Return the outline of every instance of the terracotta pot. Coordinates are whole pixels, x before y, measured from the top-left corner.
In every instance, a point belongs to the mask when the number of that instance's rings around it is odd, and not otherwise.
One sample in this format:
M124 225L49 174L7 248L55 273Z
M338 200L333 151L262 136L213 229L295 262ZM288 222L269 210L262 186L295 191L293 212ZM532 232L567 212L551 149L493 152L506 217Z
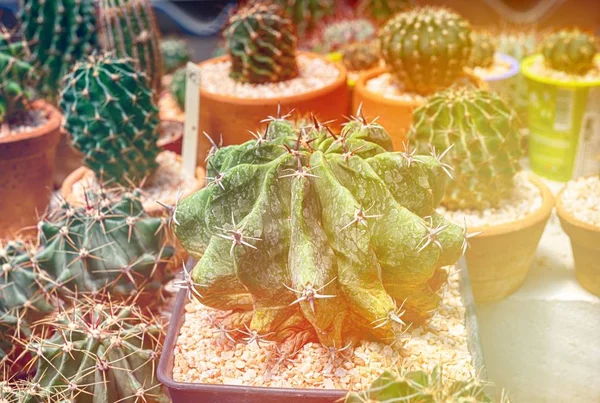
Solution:
M562 228L569 237L575 263L575 270L576 278L585 289L594 294L600 296L600 227L591 225L576 218L566 210L561 199L564 189L557 195L556 202L556 211L561 223Z
M407 134L412 124L413 110L422 105L423 102L415 100L411 101L387 98L366 89L366 81L390 71L387 67L378 67L362 73L356 82L353 89L352 110L353 114L362 104L362 112L368 120L378 118L377 122L381 124L386 130L392 139L394 150L399 151L403 151L407 138ZM486 83L478 77L469 72L465 72L465 76L479 88L486 89L487 87Z
M223 139L223 145L239 144L253 138L247 130L256 130L267 124L259 122L269 116L276 116L279 104L283 113L293 110L300 113L314 113L320 121L334 120L339 124L343 123L343 117L348 115L349 98L349 90L346 82L347 76L345 67L340 63L335 63L340 72L336 80L323 88L300 94L291 96L267 99L259 99L239 98L228 95L211 93L202 88L200 90L200 122L198 148L198 162L203 166L207 151L211 147L208 141L202 133L209 133L217 142L221 134ZM200 66L222 62L229 57L223 56L203 62ZM327 60L326 56L305 52L298 52L305 56Z
M51 197L55 164L55 154L60 135L60 128L62 117L58 110L44 101L35 101L30 107L35 110L42 110L47 116L48 120L44 125L27 132L8 137L0 138L0 238L13 236L20 228L35 227L38 221L38 216L44 213Z
M469 232L483 232L470 240L470 247L465 255L472 284L473 293L477 302L495 301L504 298L519 288L525 279L533 260L539 242L554 205L554 199L551 192L538 176L531 172L530 179L540 190L543 198L542 205L537 211L520 220L493 226L487 226L475 228L469 228Z

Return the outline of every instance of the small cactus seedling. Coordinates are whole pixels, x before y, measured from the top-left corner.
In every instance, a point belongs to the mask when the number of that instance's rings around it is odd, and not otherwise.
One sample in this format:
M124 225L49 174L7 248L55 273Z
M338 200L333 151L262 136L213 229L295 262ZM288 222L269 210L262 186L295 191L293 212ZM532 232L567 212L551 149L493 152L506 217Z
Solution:
M358 14L372 19L379 24L385 23L385 22L398 13L406 11L412 8L415 4L414 0L360 0L357 8Z
M392 71L404 84L407 90L425 95L444 89L450 86L461 76L470 56L472 46L470 25L465 19L453 12L443 8L431 7L424 7L397 14L380 31L380 45L383 58Z
M520 168L519 159L522 156L520 126L516 113L496 94L482 90L470 88L451 88L428 97L424 105L414 110L413 125L409 134L409 140L417 145L419 151L424 152L431 146L438 150L447 150L450 165L454 168L454 178L446 190L444 204L450 208L469 208L482 209L492 206L496 206L511 193L514 186L513 177Z
M323 29L322 34L318 36L317 44L313 50L323 53L338 51L344 49L347 45L360 42L370 41L376 37L376 27L369 20L357 18L355 19L345 19L333 22L329 24Z
M186 72L186 68L182 67L173 73L171 82L169 86L169 90L171 94L175 99L179 107L183 110L185 110L185 97L187 78Z
M440 267L456 262L460 255L465 232L434 212L443 194L445 175L441 162L430 156L410 156L392 152L391 140L382 127L361 117L349 122L338 136L313 118L313 125L298 130L282 116L268 118L268 128L246 143L219 149L208 160L210 181L204 189L182 200L177 211L176 235L191 255L200 259L190 278L202 303L220 310L236 310L249 319L244 330L250 339L275 341L294 346L294 351L308 341L317 339L327 347L340 347L354 341L371 337L394 343L404 321L422 322L432 315L441 300L437 292L445 273Z
M376 41L371 41L369 42L355 43L347 46L342 49L342 60L346 68L351 71L360 71L369 69L377 66L380 61L380 53Z
M186 64L191 58L187 43L183 40L179 39L166 39L161 41L160 46L162 56L164 73L169 74L174 72L178 69Z
M298 67L296 59L296 46L297 40L294 27L290 18L286 16L282 8L274 3L253 2L242 8L230 18L229 24L224 34L227 45L228 53L231 59L231 67L230 76L236 81L259 84L269 82L276 82L290 79L298 76Z
M594 64L594 58L598 52L598 47L596 39L593 35L575 29L573 30L562 30L546 37L541 46L541 51L544 57L545 62L553 69L576 75L584 74L592 68Z
M469 65L471 67L481 67L486 68L492 66L494 62L494 57L496 50L496 42L491 34L484 32L472 32L472 39L473 45Z
M123 183L138 182L150 176L157 167L155 159L160 151L157 141L159 137L159 122L158 111L143 73L138 73L129 59L119 59L109 56L92 56L86 62L78 63L66 78L66 85L61 95L60 105L65 115L64 127L71 134L74 147L83 152L85 165L94 170L99 180Z

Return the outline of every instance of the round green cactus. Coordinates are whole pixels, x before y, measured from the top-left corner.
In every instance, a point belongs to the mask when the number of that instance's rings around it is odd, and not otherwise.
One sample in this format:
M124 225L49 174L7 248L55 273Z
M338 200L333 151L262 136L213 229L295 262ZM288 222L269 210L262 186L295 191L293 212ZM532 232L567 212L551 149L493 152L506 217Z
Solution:
M143 74L136 71L135 67L129 59L119 59L109 56L89 57L87 62L78 63L66 78L66 85L61 95L60 105L65 115L64 127L71 134L74 147L84 154L84 164L94 170L100 180L127 183L140 181L150 176L157 167L155 159L160 151L157 141L159 137L159 125L158 109L153 100L153 95Z
M370 42L364 42L352 44L345 47L341 50L343 63L348 70L353 71L360 71L369 69L379 65L380 59L380 53L378 49L377 44L374 40Z
M21 32L29 44L34 57L38 64L41 79L38 86L39 92L47 98L54 100L58 97L61 87L61 80L70 70L75 62L85 59L96 47L97 43L96 30L96 20L94 0L21 0L22 7L19 16L21 23Z
M333 15L335 11L335 0L273 0L273 2L282 6L287 14L291 19L296 28L298 35L302 37L314 29L325 17Z
M186 67L182 68L173 73L171 82L169 86L169 90L171 94L175 99L177 103L182 110L185 110L185 97L187 78L186 73Z
M558 70L577 75L583 74L590 70L594 65L594 58L598 52L598 45L594 36L575 29L576 30L563 30L550 35L545 38L541 46L541 51L547 64L553 69Z
M451 88L428 97L425 104L415 110L413 118L413 125L408 135L410 143L417 145L418 151L425 152L431 146L449 156L449 163L454 169L453 179L446 189L444 204L450 208L470 208L481 209L500 204L511 193L514 186L513 179L520 167L519 159L522 155L520 125L516 113L496 93L470 88Z
M296 60L296 38L292 21L286 16L282 8L273 3L254 2L242 8L230 18L229 24L224 34L227 45L227 50L232 62L230 76L236 81L260 84L258 83L275 82L291 79L298 75L298 66Z
M526 57L535 53L538 47L538 35L536 31L531 29L527 30L514 30L508 29L500 32L495 35L497 39L497 51L501 53L506 54L520 61Z
M407 11L416 5L414 0L360 0L357 7L359 15L362 15L372 19L379 23L384 23L397 13Z
M450 86L461 76L470 56L472 46L470 25L465 19L453 12L443 8L431 7L414 9L398 14L387 23L381 30L379 35L382 57L395 75L401 80L408 91L415 92L423 95L427 95Z
M492 66L494 62L494 57L496 50L496 42L490 33L483 32L472 32L472 41L473 45L469 65L471 67L481 67L486 68Z
M443 194L445 175L442 163L433 157L393 152L390 138L381 126L358 119L347 124L338 137L319 124L298 130L283 118L273 118L264 134L256 134L256 140L217 150L208 161L210 183L202 190L183 200L176 211L176 235L191 255L200 259L189 280L201 302L216 309L241 311L243 317L252 319L246 324L252 335L298 346L315 339L330 347L339 347L349 342L371 337L388 342L393 341L403 321L423 322L439 305L440 297L436 292L446 279L442 266L455 263L461 255L465 231L436 214L435 209Z
M172 73L187 63L191 58L187 43L183 40L179 39L166 39L161 41L160 46L162 56L164 73L168 74Z
M327 25L319 39L313 50L322 53L327 53L341 50L348 45L355 43L369 41L375 38L376 34L376 27L369 20L357 18L355 19L348 19L337 21Z

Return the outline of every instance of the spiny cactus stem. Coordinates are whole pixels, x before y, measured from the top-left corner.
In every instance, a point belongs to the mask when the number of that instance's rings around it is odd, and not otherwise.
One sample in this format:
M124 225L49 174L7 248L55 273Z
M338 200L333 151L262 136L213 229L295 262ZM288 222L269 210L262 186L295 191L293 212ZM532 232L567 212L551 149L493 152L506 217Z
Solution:
M368 225L368 219L375 218L379 218L384 215L367 215L368 211L369 211L373 208L374 204L365 210L362 205L358 207L355 211L353 220L346 225L340 230L344 230L357 223L362 225L366 228Z
M260 132L259 131L255 132L248 130L248 131L256 140L256 145L259 146L264 143L268 142L268 140L266 136L266 131Z
M260 121L262 123L266 123L280 121L285 120L289 117L294 113L295 109L290 110L287 114L283 115L281 113L281 105L278 101L277 107L277 111L276 116L269 116L266 118Z
M429 220L429 223L425 222L425 223L421 222L421 225L423 225L427 232L426 234L417 246L417 253L421 252L430 245L432 244L436 245L442 252L443 248L441 242L437 238L439 234L449 227L449 224L439 225L433 228L432 221L432 217L425 217L424 219L425 221Z
M316 313L315 308L315 300L318 299L334 298L337 295L329 295L319 294L319 292L328 286L335 281L338 277L334 277L334 278L324 285L318 289L314 289L313 285L310 283L304 286L302 290L297 290L283 283L284 287L293 292L301 296L291 303L290 306L297 304L303 301L308 301L313 313Z
M222 133L220 136L220 140L218 145L207 132L203 131L203 134L211 144L211 148L207 154L207 157L205 158L205 162L209 160L211 156L213 156L219 149L223 147L223 142Z
M181 199L183 195L182 189L178 188L176 195L176 201L174 206L168 205L158 200L155 202L168 211L167 225L169 228L173 222L177 225L181 225L177 219L177 210ZM160 226L155 233L156 235L161 228Z
M454 146L454 144L452 144L444 151L439 155L438 155L436 150L434 146L431 146L431 156L437 160L441 165L442 170L443 170L450 179L453 179L453 176L451 172L455 169L450 165L446 163L442 162L442 160L447 154Z
M416 148L415 148L411 150L410 144L408 142L404 143L403 141L404 151L400 152L400 154L407 162L407 166L410 168L413 162L418 163L422 162L420 160L415 158L417 150Z
M372 323L374 325L373 329L377 329L385 326L390 323L395 323L405 327L406 323L402 320L402 316L407 312L403 309L405 302L406 304L406 299L404 299L401 305L395 309L389 311L385 317L374 320Z
M174 282L177 289L187 289L187 296L190 301L193 299L192 296L199 300L203 298L199 291L198 292L197 287L203 287L203 285L194 282L191 276L191 269L189 272L183 262L183 268L182 272L183 278L182 280L177 280Z
M228 240L232 241L230 252L230 256L233 257L234 255L234 250L235 246L241 245L249 247L256 250L259 248L249 243L245 239L257 241L261 241L263 239L254 237L246 236L243 233L243 232L247 223L246 221L239 229L234 219L233 212L232 213L232 229L227 229L216 227L215 228L223 232L227 233L232 235L219 234L215 234L219 237Z
M216 175L213 177L205 177L204 179L209 180L208 185L218 185L223 190L225 190L224 186L222 183L223 178L223 174L214 168L214 165L209 161L208 163L209 167L215 171Z
M310 173L310 171L314 169L316 167L313 167L305 168L302 164L300 156L298 154L297 158L298 162L298 169L291 173L285 175L279 176L280 180L282 178L292 177L298 179L309 177L318 178L318 176Z
M357 152L366 146L364 144L358 147L353 150L348 150L346 146L346 145L345 141L343 144L344 152L342 155L343 160L346 162L352 157L356 155L356 151Z
M245 344L250 344L256 342L257 346L261 348L260 343L269 344L273 343L272 341L266 340L266 336L267 337L275 333L271 332L261 335L255 330L251 330L246 324L244 324L245 330L239 330L237 331L247 336L241 339L247 343Z
M469 240L483 233L485 231L481 231L473 232L469 233L468 230L467 225L466 218L464 218L464 234L463 241L461 249L462 249L462 254L465 255L465 254L470 247Z

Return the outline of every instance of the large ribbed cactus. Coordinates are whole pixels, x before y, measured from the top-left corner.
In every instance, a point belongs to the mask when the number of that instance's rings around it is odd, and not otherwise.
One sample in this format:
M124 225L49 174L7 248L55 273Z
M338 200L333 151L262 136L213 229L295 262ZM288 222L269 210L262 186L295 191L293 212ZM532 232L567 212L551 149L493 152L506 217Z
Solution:
M436 158L393 152L390 138L381 126L360 119L348 123L338 137L318 125L297 130L284 119L273 119L265 133L244 144L220 149L208 161L210 182L206 188L183 200L176 213L176 234L186 249L200 260L191 275L201 302L217 309L242 311L252 334L299 346L310 339L317 339L329 347L339 347L351 341L372 337L389 342L395 338L395 323L426 320L438 306L440 297L436 292L446 279L442 266L455 263L460 256L464 230L449 223L434 211L443 194L445 176L442 164Z
M231 59L231 67L230 76L237 81L252 83L276 82L293 78L298 75L298 66L296 60L296 44L297 40L292 22L278 5L271 3L254 2L242 8L230 18L229 24L224 34L227 46L228 53Z
M520 169L519 158L522 156L520 126L516 113L495 93L469 88L451 88L428 97L425 104L414 111L413 124L408 138L423 153L432 146L440 152L448 153L449 163L454 169L454 178L446 188L444 204L451 208L472 208L481 209L497 205L512 192L514 175Z
M496 43L495 39L491 34L481 31L483 32L472 32L472 49L469 64L470 67L481 67L486 68L491 66L494 62L494 57L496 50Z
M443 8L425 7L414 9L398 14L385 25L379 33L381 50L383 58L392 71L404 84L407 90L427 95L450 86L463 74L463 70L469 60L472 46L470 25L465 19L451 11Z
M124 183L137 182L151 175L157 167L155 159L161 149L156 144L159 137L158 124L158 109L153 100L152 92L149 88L143 74L137 72L130 60L119 59L108 56L97 57L92 56L86 62L78 63L66 78L66 85L61 95L60 105L65 116L64 128L71 134L74 147L84 154L84 164L94 170L99 179Z
M164 73L168 74L172 73L187 63L191 58L187 43L184 40L171 38L169 39L165 39L161 41L160 46L162 56Z
M38 88L41 94L50 99L56 99L62 87L61 80L69 71L75 62L83 59L96 48L96 11L93 0L21 0L21 10L19 15L21 22L21 32L29 44L35 60L39 65L40 80Z
M546 37L541 46L541 50L545 61L551 68L573 74L583 74L590 70L594 65L594 58L598 52L598 45L594 36L578 30L562 30Z
M118 57L127 57L133 59L138 70L145 72L151 88L158 94L161 90L162 72L162 61L160 47L160 32L156 23L154 14L150 0L98 0L98 11L99 41L104 51L113 53Z
M163 326L154 319L147 316L136 307L106 302L79 299L72 307L36 325L35 333L43 336L33 336L27 346L35 360L31 363L36 365L36 375L29 386L27 396L22 402L127 402L169 402L156 378L155 373L164 334Z

